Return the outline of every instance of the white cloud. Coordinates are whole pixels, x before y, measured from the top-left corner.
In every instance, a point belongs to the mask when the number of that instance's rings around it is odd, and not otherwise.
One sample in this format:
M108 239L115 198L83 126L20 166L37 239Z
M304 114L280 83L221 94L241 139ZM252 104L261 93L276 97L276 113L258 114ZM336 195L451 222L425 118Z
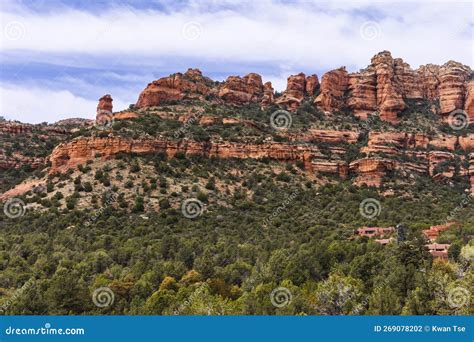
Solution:
M105 86L114 98L114 109L119 111L138 99L137 84L143 89L153 78L146 66L167 70L169 66L197 62L211 71L225 71L239 65L241 70L257 65L266 66L261 70L247 70L263 74L264 81L270 80L276 90L285 90L287 76L303 71L309 74L317 73L320 78L322 72L344 65L352 72L366 66L375 53L389 49L394 57L401 57L413 67L429 63L442 64L449 60L456 60L469 65L473 65L472 24L472 2L434 1L330 1L305 1L284 3L275 1L192 1L186 6L169 5L167 11L140 10L129 7L109 6L100 11L90 12L64 7L56 8L52 11L34 12L9 0L0 10L2 63L17 65L34 62L58 65L96 68L105 72L100 76L106 84L92 85L77 75L47 79L41 86L14 83L4 79L1 88L0 115L30 122L51 121L74 116L93 118L98 100L81 96L101 96ZM366 21L374 21L378 27L374 40L365 39L359 30ZM116 70L127 70L122 75ZM185 26L191 22L199 24Z
M41 88L20 87L13 85L2 84L0 87L0 115L8 119L15 119L23 122L38 123L46 121L53 122L63 119L77 117L94 119L97 105L98 102L89 100L76 96L67 90L54 91ZM125 109L128 105L119 99L114 98L114 110L118 110Z
M5 51L21 49L53 53L87 53L103 55L110 55L110 66L122 62L124 58L137 61L142 57L187 57L236 62L268 62L310 68L332 68L342 65L364 67L372 55L382 50L391 50L395 56L402 57L415 66L427 63L443 63L450 59L455 59L468 64L472 63L471 34L461 34L470 30L472 4L465 2L400 2L396 3L380 2L337 2L332 3L304 2L283 4L270 1L243 2L236 10L223 9L205 12L206 2L195 2L179 11L163 12L147 10L133 10L129 8L113 8L95 14L71 9L61 12L33 13L26 11L11 13L2 13L3 47ZM381 28L380 36L373 40L364 40L360 33L360 26L372 16ZM188 22L197 22L202 29L195 40L195 25L187 34L185 29ZM14 39L9 39L7 26L12 23L15 29L11 31Z

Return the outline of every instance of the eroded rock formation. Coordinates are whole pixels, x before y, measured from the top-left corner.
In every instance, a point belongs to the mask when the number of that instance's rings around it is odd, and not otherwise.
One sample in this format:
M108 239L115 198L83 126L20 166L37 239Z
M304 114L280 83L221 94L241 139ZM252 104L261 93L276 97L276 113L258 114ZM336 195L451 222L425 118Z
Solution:
M104 124L109 122L112 120L113 112L113 100L111 96L112 95L106 94L99 99L99 102L97 107L96 118L96 122L100 124Z
M280 97L276 99L275 103L285 106L291 110L295 110L300 104L304 97L306 93L306 77L304 73L300 73L300 74L289 76L287 80L287 88Z
M395 161L387 159L369 158L363 158L350 163L349 167L349 171L356 176L353 184L360 185L365 184L369 186L380 186L382 182L382 178L395 168Z
M27 165L33 169L37 168L45 163L45 158L32 157L28 157L20 154L16 154L11 156L7 156L3 154L0 154L0 169L19 169L24 166Z
M389 51L383 51L373 57L369 66L359 72L347 74L343 68L331 71L323 75L321 85L321 92L314 102L316 106L327 112L335 111L345 107L353 111L356 116L365 119L371 114L380 115L381 119L395 123L399 121L398 114L406 108L406 99L432 101L439 100L439 113L443 118L456 109L465 110L473 117L472 72L470 68L457 62L450 61L441 66L429 64L414 70L400 58L393 59ZM341 96L347 94L345 98Z
M264 92L264 90L261 76L255 73L251 73L243 77L235 76L230 76L219 89L218 96L228 103L239 105L245 104L251 102L256 102L260 100Z
M344 106L345 102L344 96L346 91L347 91L349 78L348 77L348 73L344 67L325 73L322 78L321 83L320 89L320 93L314 101L314 104L319 107L325 111L332 111L341 109Z
M261 106L263 107L267 107L272 104L274 103L274 90L271 82L266 82L263 86L263 96L261 102Z
M131 153L142 154L163 152L172 157L178 152L182 152L188 155L199 155L223 158L255 159L268 158L280 161L294 162L315 156L321 156L319 149L315 146L271 142L263 144L251 144L224 142L216 143L209 142L205 143L187 140L183 141L177 141L162 139L143 139L137 140L114 137L92 137L79 139L58 145L51 154L49 160L51 164L50 173L61 172L83 163L99 154L104 158L112 157L119 153Z
M469 119L471 124L474 124L474 80L471 80L465 84L465 96L464 109Z
M201 71L197 69L189 69L185 74L177 73L152 82L142 91L136 104L137 108L156 106L184 99L204 99L205 95L210 94L213 81L207 77L203 77Z
M96 137L77 139L70 142L60 144L52 153L49 159L51 163L50 173L61 172L84 163L98 154L105 158L109 158L119 153L130 153L143 154L163 152L172 157L179 151L189 155L199 155L222 158L257 159L267 158L289 163L303 162L308 171L334 174L344 178L352 176L356 185L380 186L384 177L389 175L394 170L439 178L450 178L455 175L454 160L455 154L451 152L420 150L430 145L430 140L419 139L415 134L373 132L369 137L368 146L363 150L368 156L348 163L343 158L348 151L338 144L353 143L359 138L359 132L346 132L314 130L307 134L312 140L328 144L329 155L313 144L301 144L300 137L295 136L291 137L295 142L286 143L270 142L259 144L238 143L221 141L213 142L178 141L159 138L134 140L117 137ZM469 176L474 180L474 170L471 158L471 169L460 169L460 175ZM401 156L405 153L413 161L403 161L398 158L390 159L381 155L381 153L387 156ZM233 124L241 124L239 120Z
M440 84L439 87L439 92L440 112L442 115L446 115L455 110L464 108L464 104L465 84L469 79L471 72L470 68L457 62L449 61L440 68L439 75Z

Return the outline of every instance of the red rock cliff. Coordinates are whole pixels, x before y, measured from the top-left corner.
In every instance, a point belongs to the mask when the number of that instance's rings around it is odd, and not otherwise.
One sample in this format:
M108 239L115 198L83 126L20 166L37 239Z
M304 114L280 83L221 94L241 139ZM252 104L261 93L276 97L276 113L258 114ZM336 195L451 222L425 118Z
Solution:
M177 73L152 82L144 89L140 95L136 105L139 108L162 105L174 101L185 99L203 99L205 95L210 93L213 81L206 77L203 77L201 71L197 69L189 69L185 74Z
M372 58L371 63L367 68L355 73L347 74L344 69L334 70L322 75L321 92L314 102L316 106L327 112L335 111L345 107L353 111L356 116L366 119L369 114L379 114L381 119L395 123L398 122L397 114L401 112L406 106L405 99L419 100L424 99L431 101L439 100L440 109L438 114L444 117L457 108L466 110L473 118L473 99L472 72L469 67L456 62L450 61L441 66L431 64L423 66L416 70L412 70L409 65L399 58L393 59L389 51L383 51ZM347 97L342 99L342 95L347 93Z

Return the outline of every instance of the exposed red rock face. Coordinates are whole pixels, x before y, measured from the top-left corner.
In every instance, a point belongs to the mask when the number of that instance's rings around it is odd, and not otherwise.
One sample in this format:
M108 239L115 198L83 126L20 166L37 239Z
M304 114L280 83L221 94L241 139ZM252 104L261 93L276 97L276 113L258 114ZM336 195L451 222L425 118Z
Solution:
M58 145L53 151L49 158L51 165L50 173L61 172L83 163L92 158L98 153L104 158L108 158L120 153L134 153L141 154L163 152L172 157L178 152L182 152L188 155L201 155L211 157L227 158L252 159L268 158L280 161L291 162L302 161L313 156L321 156L319 149L315 146L279 143L274 142L256 145L250 144L225 142L219 143L204 143L192 141L175 141L163 139L145 139L137 140L114 137L92 137L79 139Z
M313 74L313 75L307 77L306 80L306 87L305 91L309 96L313 96L316 90L319 86L319 81L317 75Z
M387 175L389 171L393 170L395 167L395 161L387 159L369 158L363 158L350 163L349 167L349 171L357 176L354 182L355 185L360 185L365 184L369 186L380 186L382 182L382 178Z
M440 65L428 64L427 65L421 66L416 70L416 75L415 82L417 83L416 87L421 87L421 92L423 97L431 101L432 101L439 97L439 90L438 92L439 83Z
M101 110L112 112L113 108L113 103L112 105L113 100L111 96L112 95L106 94L99 99L99 102L97 108L97 112L99 112Z
M450 151L454 151L458 142L458 137L449 135L440 135L434 137L430 139L428 144L433 147L442 149L444 148L450 150Z
M343 161L339 160L314 159L313 159L311 161L311 171L319 173L329 174L333 174L337 175L342 179L346 179L348 176L348 172L349 168L347 163Z
M64 119L56 122L52 127L61 126L68 126L83 127L87 127L93 125L93 120L81 118L70 118L68 119Z
M375 115L377 108L377 90L376 83L377 77L374 68L369 68L358 73L349 74L349 85L348 87L349 93L346 104L348 108L352 110L356 116L363 119L367 119L369 115Z
M371 114L379 113L381 119L394 123L398 122L397 114L401 112L406 107L405 98L417 100L426 99L432 101L439 99L440 105L440 113L445 116L455 109L468 109L472 114L472 86L468 83L472 72L469 67L456 62L450 61L442 66L430 65L422 66L416 70L412 70L409 65L399 58L393 59L389 51L383 51L372 58L371 63L367 68L355 73L347 74L348 83L341 81L341 69L331 71L323 75L321 85L321 92L313 104L328 112L339 110L344 107L351 109L357 117L365 119ZM341 100L341 95L348 91L347 97Z
M290 135L287 137L292 141L317 142L322 142L330 144L348 143L352 144L356 143L359 137L359 132L351 131L339 131L329 130L309 129L306 133Z
M189 69L185 74L179 73L174 74L149 83L147 87L142 91L136 104L138 108L162 105L174 101L185 99L203 99L205 95L210 93L213 81L206 77L203 77L201 71L197 69Z
M394 58L394 80L401 86L399 89L403 96L409 99L414 99L418 100L423 99L424 95L423 89L420 87L419 80L419 76L417 71L411 69L409 64L404 62L401 58Z
M263 107L267 107L272 104L273 104L274 100L274 90L271 82L266 82L263 86L263 96L261 102L261 106Z
M112 119L113 101L112 96L108 94L103 96L99 99L99 102L97 108L96 118L96 122L102 123L104 122L108 122Z
M433 176L437 174L440 176L450 178L454 175L454 166L450 166L440 172L436 172L436 167L440 164L447 161L451 161L454 157L453 153L441 151L432 151L427 154L429 165L429 176Z
M35 188L41 187L45 187L46 185L43 180L39 180L36 179L32 180L28 180L21 183L17 185L13 188L1 194L0 195L0 200L5 200L12 197L16 197L21 195L29 191L34 191Z
M396 155L403 149L407 146L408 141L408 137L406 133L396 132L370 132L369 135L368 145L362 148L360 151L369 155L372 153L377 153L381 152L390 155Z
M14 135L19 134L28 133L32 131L32 125L15 123L8 121L3 121L5 122L0 122L0 131L1 133L14 134Z
M320 86L316 74L306 77L304 73L289 76L286 89L281 96L274 101L273 89L269 82L263 85L261 76L252 72L244 77L231 76L217 87L211 79L204 77L198 69L190 69L184 74L179 73L151 82L140 95L137 105L139 108L159 105L185 99L205 99L207 95L216 95L225 102L237 105L241 105L253 102L260 102L263 108L274 102L291 110L296 110L305 96L313 96L319 87L319 94L314 101L314 105L327 112L337 111L346 108L352 110L360 119L366 119L370 115L379 115L381 119L394 123L399 121L398 114L406 108L405 99L439 101L441 114L445 117L455 109L465 109L473 119L474 117L473 81L469 81L472 73L470 67L451 61L441 66L429 64L414 70L400 58L393 59L389 51L382 51L373 57L369 66L359 72L348 74L344 67L330 71L323 75ZM436 110L434 105L432 111Z
M126 120L139 117L139 114L138 114L134 112L129 112L125 111L127 112L122 112L114 113L113 117L115 121L116 120Z
M218 124L222 122L222 119L218 117L210 116L202 116L199 120L199 124L205 126L209 125L213 125Z
M454 151L458 145L462 150L467 151L474 146L474 135L470 134L460 137L445 134L429 137L425 134L413 134L398 132L373 132L375 131L369 133L369 138L367 146L362 148L362 152L369 153L383 152L389 154L397 154L402 150L407 148L416 149L414 148L425 149L429 146L439 149L446 149L452 151Z
M459 137L459 146L460 146L462 150L466 151L470 150L474 150L474 134L469 134L471 135L463 136Z
M260 99L263 94L263 86L262 79L260 75L253 73L251 73L243 77L235 76L230 76L219 89L218 96L226 102L239 105L244 104L251 102L256 102Z
M400 60L397 66L389 51L384 51L373 57L370 66L360 72L349 75L349 96L347 102L347 106L354 111L355 115L363 119L367 119L368 115L373 115L378 111L381 119L394 123L398 122L397 117L397 113L403 110L405 106L402 95L402 90L397 80L395 72L398 71L402 73L401 77L406 79L413 84L414 75L407 72L404 65L400 68ZM411 91L413 96L417 95Z
M380 119L395 123L398 122L397 113L402 111L406 106L402 97L402 89L395 78L395 72L397 69L391 54L387 51L375 55L372 59L372 65L374 66L377 79L376 84L377 89L376 93L377 97L377 106L380 112Z
M275 102L278 104L286 106L290 110L294 110L299 106L305 95L306 85L306 77L304 73L299 73L301 74L289 76L287 80L287 88L283 93L281 97L277 98Z
M448 114L457 109L464 109L464 98L465 88L464 84L470 76L471 72L470 68L454 61L450 61L440 68L439 76L440 82L439 90L440 110L441 114Z
M315 98L314 104L319 107L325 111L330 111L337 110L341 109L344 105L344 95L348 87L348 74L344 67L325 73L322 78L320 89L320 94Z
M35 149L39 148L39 141L53 141L51 140L62 141L70 136L70 134L79 130L79 127L89 126L91 120L70 119L72 120L63 120L62 122L48 125L44 124L25 124L9 121L0 121L0 169L19 169L24 166L28 166L33 170L45 164L45 158L32 156L31 152L35 155ZM22 148L15 147L15 141L29 141L27 151ZM0 177L0 184L3 180Z
M465 93L465 98L464 109L468 117L471 124L474 124L474 80L470 80L470 81L466 83L465 88L466 88Z
M0 154L0 169L18 169L25 165L29 165L33 169L37 168L45 163L45 158L29 157L18 154L11 156L7 156L3 154Z

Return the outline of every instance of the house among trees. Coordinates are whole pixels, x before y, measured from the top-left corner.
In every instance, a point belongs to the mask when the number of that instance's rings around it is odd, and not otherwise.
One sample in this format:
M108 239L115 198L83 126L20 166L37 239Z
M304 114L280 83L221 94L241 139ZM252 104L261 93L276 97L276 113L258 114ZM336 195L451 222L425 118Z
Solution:
M429 251L434 258L442 259L443 260L447 260L448 258L448 251L450 244L440 244L434 243L432 244L427 244L426 246L428 247Z
M393 227L382 228L380 227L364 227L357 229L357 230L356 234L360 236L365 236L370 238L377 237L384 237L389 235L395 232L395 228Z
M423 233L427 238L430 242L434 242L441 232L448 229L456 223L454 222L450 222L443 225L438 225L432 226L428 229L427 230L423 230Z

